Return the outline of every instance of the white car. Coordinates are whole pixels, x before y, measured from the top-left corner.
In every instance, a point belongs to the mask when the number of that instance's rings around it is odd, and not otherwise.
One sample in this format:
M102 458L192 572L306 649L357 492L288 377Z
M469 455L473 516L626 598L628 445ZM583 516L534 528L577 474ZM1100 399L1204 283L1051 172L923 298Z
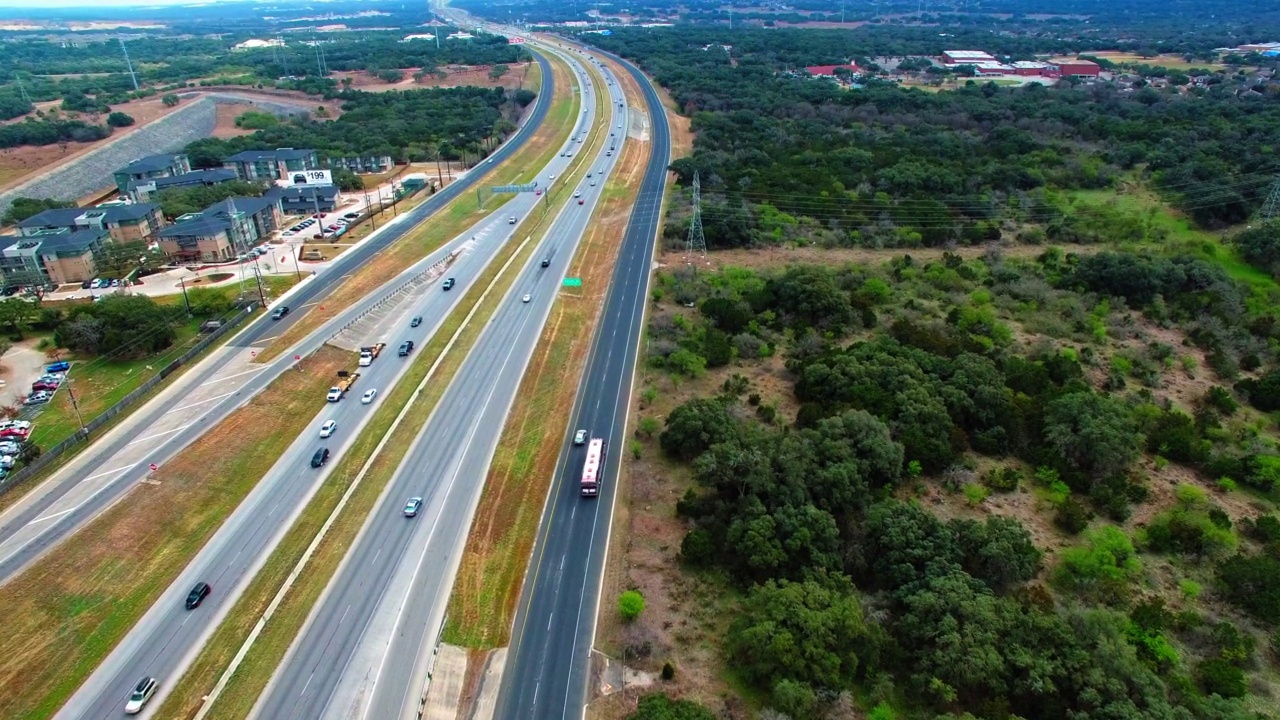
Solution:
M373 401L377 394L377 389L370 389L364 393L361 400L362 404L369 404Z
M320 433L320 438L328 438L332 436L336 429L337 424L335 420L330 419L323 424Z
M127 702L124 709L125 713L131 715L139 713L154 694L158 684L155 678L151 677L144 677L136 685Z
M581 196L581 192L576 190L573 197L576 198L580 198Z
M527 303L531 301L531 294L524 294L522 300L523 303Z

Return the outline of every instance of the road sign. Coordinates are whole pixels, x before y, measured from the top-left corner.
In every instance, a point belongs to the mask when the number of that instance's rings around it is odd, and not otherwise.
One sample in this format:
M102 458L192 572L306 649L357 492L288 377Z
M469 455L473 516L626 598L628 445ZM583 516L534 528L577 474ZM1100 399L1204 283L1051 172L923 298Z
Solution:
M581 278L564 278L563 282L563 286L568 287L581 287L582 283Z
M508 193L529 192L535 190L537 183L536 182L525 184L519 184L494 186L490 189L494 193Z
M155 471L159 468L158 467L155 463L150 463L149 466L150 471Z

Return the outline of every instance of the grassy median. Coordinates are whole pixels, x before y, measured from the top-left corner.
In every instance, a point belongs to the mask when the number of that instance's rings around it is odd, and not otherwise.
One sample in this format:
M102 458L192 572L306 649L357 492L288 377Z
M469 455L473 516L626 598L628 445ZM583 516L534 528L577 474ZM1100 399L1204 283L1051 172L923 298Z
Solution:
M577 250L569 275L582 278L582 289L562 290L544 329L497 448L450 601L444 642L483 650L508 644L516 605L553 474L589 347L591 334L600 313L628 219L651 151L651 142L626 141L615 172L602 190L602 199ZM622 87L632 102L643 102L636 90L624 83ZM596 75L597 88L606 86Z
M271 467L260 458L280 456L314 415L336 370L355 364L353 354L326 348L299 364L302 372L287 372L137 486L114 505L0 589L6 631L0 638L0 718L45 718L53 715L164 591Z
M209 718L243 718L249 713L364 524L370 512L494 312L505 299L517 272L530 258L537 243L509 242L475 283L423 350L363 431L359 440L342 458L319 491L189 669L160 709L160 717L189 717L195 713L335 508L348 488L436 360L441 358L451 337L458 336L434 376L370 466L363 480L312 556L306 571L298 578L212 708ZM548 219L571 198L566 194L544 214L531 215L520 227L515 239L546 231ZM499 279L501 268L512 256L511 273ZM480 302L472 321L462 328L464 317ZM494 290L481 302L485 287L497 277Z
M482 206L475 190L463 193L437 212L420 227L376 254L322 302L269 344L258 356L259 363L270 360L411 265L459 235L489 212L499 207L504 200L490 195ZM551 61L556 89L544 123L515 155L485 174L483 186L531 182L542 167L554 157L569 135L580 107L578 95L573 91L572 72L562 61L552 56ZM485 165L480 165L470 171L486 173Z

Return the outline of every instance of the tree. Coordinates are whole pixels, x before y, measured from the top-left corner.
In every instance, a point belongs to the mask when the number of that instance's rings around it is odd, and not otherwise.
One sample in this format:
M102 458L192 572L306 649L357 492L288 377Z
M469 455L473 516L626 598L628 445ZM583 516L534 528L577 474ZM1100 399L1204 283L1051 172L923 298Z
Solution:
M182 312L180 308L159 305L149 297L141 295L108 295L98 302L73 308L68 314L68 319L55 332L54 338L58 345L80 352L101 354L120 359L144 357L169 347L175 339L174 323ZM102 323L99 327L98 347L92 348L81 342L94 339L77 331L89 326L78 324L79 318L89 318Z
M117 243L112 242L103 244L94 254L94 262L98 272L105 276L116 278L124 277L132 269L141 263L145 263L145 258L152 254L144 241L134 241L133 242Z
M738 424L729 411L729 406L723 399L695 399L675 408L666 419L665 429L660 437L660 446L669 456L686 461L692 460L714 444L728 440L736 434Z
M168 93L162 96L162 103L167 107L173 107L180 103L180 97L176 94L172 93Z
M166 189L159 192L153 201L159 203L162 212L168 219L172 220L185 214L199 212L212 205L232 197L260 197L266 192L266 186L260 183L234 180L206 186L203 185Z
M754 683L770 686L781 680L793 680L816 687L843 688L853 681L859 667L859 653L871 654L873 644L864 622L861 607L848 580L839 575L821 575L817 578L797 582L772 580L752 588L745 601L740 615L730 628L728 639L730 657L746 678Z
M509 67L504 64L495 64L489 71L488 76L491 81L497 81L509 71Z
M119 128L131 126L135 124L134 118L126 113L116 111L110 113L107 117L106 121L109 126Z
M664 694L658 693L644 696L639 700L636 711L627 716L627 720L716 720L716 715L703 706L688 700L674 700Z
M1138 432L1130 410L1120 402L1110 397L1085 391L1067 394L1051 402L1046 410L1044 424L1045 440L1070 468L1077 470L1095 478L1099 478L1124 471L1137 457L1142 445L1142 437Z
M962 520L951 521L950 525L956 531L964 556L962 563L965 570L975 577L982 580L995 590L999 591L1031 579L1037 574L1043 554L1036 548L1026 527L1015 518L991 517L981 524L974 521Z
M1280 623L1280 587L1275 580L1280 574L1280 560L1269 554L1263 553L1255 555L1238 554L1222 562L1218 569L1218 576L1226 591L1223 595L1228 601L1265 622Z
M1055 577L1057 581L1067 587L1083 594L1099 598L1119 598L1125 594L1129 583L1137 577L1141 570L1141 565L1130 539L1119 529L1109 525L1085 533L1085 545L1065 549L1061 554Z
M707 367L721 367L729 364L733 358L733 348L726 333L714 328L708 328L706 332L703 347Z
M0 221L6 224L14 224L49 209L76 207L76 203L72 201L64 201L48 198L37 198L17 197L12 200L9 208Z
M620 615L625 622L630 622L635 620L643 611L645 607L645 603L643 595L638 590L627 590L620 594L618 601L618 607Z
M36 319L39 315L39 305L26 299L12 298L0 300L0 327L4 327L12 335L20 337L23 329Z
M345 168L335 168L332 172L332 176L335 184L344 192L358 192L365 189L363 180L355 173Z

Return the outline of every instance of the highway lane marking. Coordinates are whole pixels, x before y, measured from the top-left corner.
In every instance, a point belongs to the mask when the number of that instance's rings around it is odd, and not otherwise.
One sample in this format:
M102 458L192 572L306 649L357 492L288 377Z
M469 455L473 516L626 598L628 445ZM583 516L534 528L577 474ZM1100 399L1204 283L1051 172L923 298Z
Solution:
M50 520L54 519L72 512L82 506L78 505L68 509L37 518L28 523L27 527Z
M264 366L232 375L214 379L201 384L200 387L218 383L245 375L262 372L264 370L268 369L269 366L265 365Z
M97 478L115 474L125 471L134 467L140 463L136 462L129 465L99 473L85 478L85 480L92 480Z
M148 440L172 434L180 431L195 424L195 422L185 424L176 428L158 433L138 439L127 444L129 446L147 441Z
M235 391L234 391L199 401L175 408L164 413L165 415L182 410L187 409L233 395Z

